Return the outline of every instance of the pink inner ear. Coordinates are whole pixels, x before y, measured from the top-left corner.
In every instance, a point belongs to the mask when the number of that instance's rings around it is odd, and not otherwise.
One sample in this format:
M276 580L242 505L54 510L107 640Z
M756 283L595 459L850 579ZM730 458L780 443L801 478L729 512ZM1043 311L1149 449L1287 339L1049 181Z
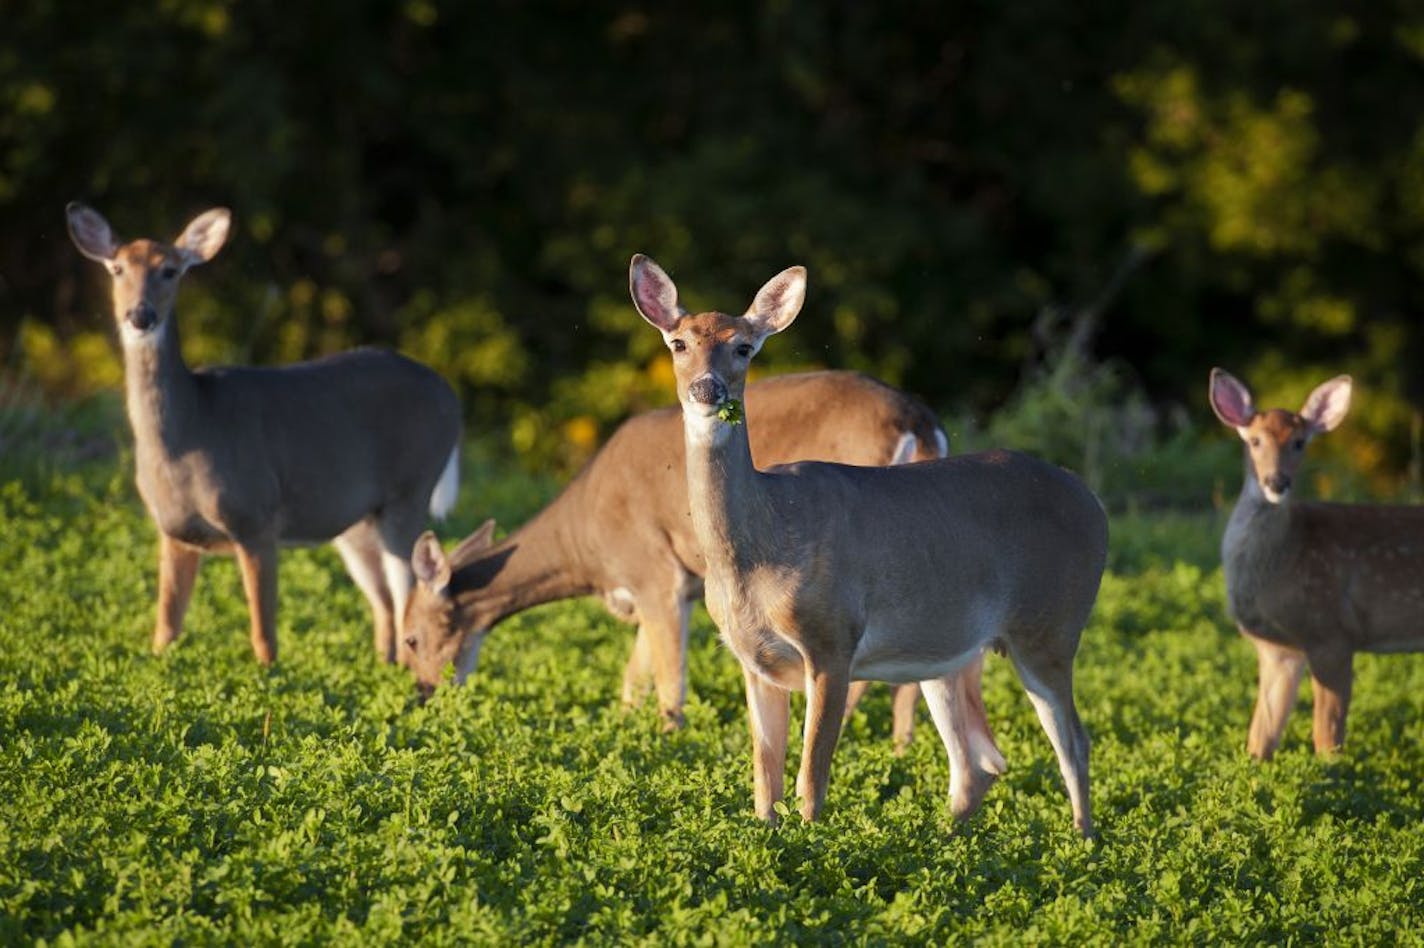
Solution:
M1233 379L1228 376L1219 376L1213 380L1211 395L1213 406L1221 419L1228 424L1237 427L1242 427L1249 424L1254 412L1249 392Z
M639 273L634 283L634 292L640 311L663 329L670 330L677 321L676 290L663 279L644 268Z

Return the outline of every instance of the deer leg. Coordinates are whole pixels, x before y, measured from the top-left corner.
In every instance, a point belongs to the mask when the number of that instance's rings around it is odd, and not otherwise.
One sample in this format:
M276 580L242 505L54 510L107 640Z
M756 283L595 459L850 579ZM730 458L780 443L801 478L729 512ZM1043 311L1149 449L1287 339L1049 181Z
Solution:
M361 521L336 538L332 543L340 555L349 575L366 597L372 613L374 628L373 644L379 661L390 663L397 659L397 644L392 600L383 572L379 538L373 526L367 521Z
M155 653L161 652L181 635L184 618L191 596L201 558L201 551L164 534L160 534L158 608L152 646Z
M646 697L652 686L652 660L647 628L640 622L637 629L634 645L624 672L622 691L622 702L626 708L631 708L641 703Z
M1258 695L1248 734L1248 752L1252 757L1262 760L1270 760L1278 746L1298 694L1300 682L1306 667L1305 655L1297 649L1269 642L1247 634L1258 652Z
M1089 792L1089 739L1076 710L1073 694L1071 657L1065 658L1055 655L1042 655L1028 650L1021 653L1010 651L1018 673L1056 754L1071 804L1075 826L1083 837L1090 837L1093 833Z
M277 657L276 623L277 587L277 546L272 540L254 544L236 543L236 552L250 614L250 636L252 648L259 664L271 665Z
M639 604L649 604L649 608L640 608L640 635L644 635L665 732L680 729L684 722L683 708L686 694L686 653L689 607L685 600L677 599L669 601L667 595L657 596L637 596Z
M416 540L425 522L424 501L408 510L389 508L374 523L380 539L380 565L394 617L394 635L398 650L403 648L405 609L414 580L410 565L410 557Z
M755 811L760 819L774 823L777 818L773 805L783 798L786 753L788 737L790 700L786 691L763 679L748 667L743 666L752 743Z
M1317 754L1326 755L1338 751L1344 743L1346 728L1345 724L1352 690L1352 654L1349 650L1334 649L1323 652L1311 651L1307 656L1312 678L1314 711L1313 722L1313 743Z
M848 692L844 717L848 721L858 705L869 689L872 682L868 680L856 680L851 682Z
M920 686L915 683L906 683L893 686L892 729L894 751L897 756L904 755L913 737L916 710L920 696Z
M843 722L850 680L848 665L813 669L808 661L806 673L807 698L802 761L797 780L797 790L803 818L808 821L817 820L823 806L828 784L831 762Z
M978 663L951 675L922 682L919 688L923 693L932 718L945 746L950 768L950 809L955 820L966 820L977 810L988 791L1005 768L1005 763L994 742L982 712L982 704L976 702Z

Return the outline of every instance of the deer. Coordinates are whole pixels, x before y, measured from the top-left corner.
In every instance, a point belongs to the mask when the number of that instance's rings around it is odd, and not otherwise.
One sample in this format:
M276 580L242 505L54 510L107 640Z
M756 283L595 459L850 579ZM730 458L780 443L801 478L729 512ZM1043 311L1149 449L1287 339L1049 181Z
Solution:
M80 254L103 265L111 276L112 306L123 356L127 414L133 434L137 489L159 532L159 570L153 650L160 653L179 637L203 555L230 554L236 556L249 609L251 647L260 665L271 665L277 658L276 613L279 545L333 542L347 570L371 606L377 656L388 663L396 660L401 619L412 582L407 556L429 513L441 518L453 505L458 485L460 409L453 389L431 369L392 352L365 348L287 366L190 369L184 359L174 310L181 278L191 267L210 261L227 241L232 216L227 208L213 208L195 217L172 244L144 238L120 244L106 219L88 206L73 202L67 206L68 230Z
M806 461L759 471L754 463L748 434L760 420L752 405L742 410L749 364L768 338L790 326L804 304L806 269L792 266L765 283L742 316L683 312L674 282L654 261L640 253L630 262L630 292L638 313L660 333L671 355L682 417L691 523L706 564L704 600L725 644L742 664L752 744L755 813L773 823L783 792L791 690L806 691L803 752L795 787L803 820L820 817L851 680L918 682L950 760L950 814L967 821L1007 765L988 724L979 684L986 649L1002 650L1012 662L1057 756L1078 833L1093 833L1089 791L1089 738L1075 709L1073 663L1106 566L1107 516L1094 494L1070 472L1024 454L1000 450L879 468Z
M1226 371L1214 367L1209 378L1209 401L1220 422L1235 430L1244 444L1244 484L1224 530L1221 547L1229 613L1242 635L1254 645L1258 660L1258 694L1248 733L1247 751L1256 760L1271 760L1279 746L1306 670L1310 671L1313 699L1312 741L1317 755L1330 755L1343 747L1355 652L1424 652L1424 507L1295 501L1292 488L1311 440L1339 426L1349 410L1353 379L1343 374L1314 387L1298 413L1278 408L1257 411L1250 388Z
M637 705L653 682L664 727L672 731L684 725L688 623L691 606L700 595L705 566L689 520L679 406L638 414L622 424L593 458L549 505L500 543L493 543L494 522L487 522L446 555L433 531L421 535L411 555L416 585L406 606L406 655L424 698L434 693L447 666L453 665L455 683L465 683L474 670L485 638L502 620L536 605L575 596L599 595L613 616L638 625L634 646L623 676L623 705ZM754 456L773 464L800 458L823 458L864 465L908 463L948 455L948 439L929 407L895 388L859 373L822 371L773 377L749 385L746 398L762 420L753 441ZM919 688L909 683L894 690L893 733L897 752L903 752L911 738Z

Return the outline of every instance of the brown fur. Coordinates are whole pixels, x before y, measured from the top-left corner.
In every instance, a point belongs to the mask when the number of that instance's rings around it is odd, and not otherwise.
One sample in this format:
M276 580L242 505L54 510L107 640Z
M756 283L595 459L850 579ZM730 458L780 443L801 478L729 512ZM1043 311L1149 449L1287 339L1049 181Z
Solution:
M406 627L413 671L426 694L437 685L445 666L475 647L469 637L481 637L506 617L543 602L584 594L603 595L614 615L638 623L637 638L624 675L623 699L630 704L645 696L651 678L666 723L680 725L685 691L687 614L691 599L700 595L704 563L693 533L688 507L680 408L672 407L637 416L624 423L583 470L550 505L500 544L463 547L448 558L448 585L418 580L407 608ZM753 451L764 463L776 464L799 458L838 460L861 465L889 464L902 433L915 434L914 460L938 456L939 423L923 404L889 386L854 372L817 372L766 379L747 388L748 409L757 419L751 430ZM896 698L895 735L902 746L911 737L917 688L908 684ZM422 539L432 557L443 556L433 536Z
M742 396L749 360L764 340L794 320L804 292L804 272L795 267L768 281L744 317L680 312L672 282L653 262L635 256L629 275L634 302L669 344L683 410L689 496L694 530L707 564L705 601L727 644L743 663L752 731L757 813L768 820L782 792L789 689L808 691L805 745L797 786L805 819L819 815L851 679L920 681L951 760L951 808L959 818L971 814L1003 765L978 698L983 650L1002 642L1022 676L1059 757L1078 830L1091 833L1087 740L1072 700L1072 662L1105 565L1107 520L1096 498L1071 474L1023 455L1000 451L886 469L803 462L763 471L754 466L747 436L758 418L749 405L746 425L728 425L718 417L719 405Z
M407 551L424 523L426 505L457 445L459 406L449 386L427 368L395 354L367 349L282 368L222 368L191 371L183 359L174 309L181 273L217 253L227 233L227 212L217 208L197 218L173 245L143 239L119 246L103 218L89 208L70 205L70 232L82 253L104 264L112 276L113 307L124 355L128 415L134 433L137 489L161 533L155 651L179 637L202 553L235 553L249 604L251 645L263 665L276 660L277 549L279 544L335 541L373 608L377 651L383 659L394 660L398 614L409 573L398 590Z
M1269 759L1278 747L1304 673L1310 670L1315 708L1312 739L1317 753L1332 753L1343 744L1352 683L1352 660L1354 652L1424 651L1424 507L1296 502L1290 489L1274 503L1268 495L1271 483L1289 485L1301 467L1308 442L1343 419L1343 407L1323 422L1316 417L1325 393L1350 382L1343 377L1319 386L1300 413L1277 409L1256 412L1244 385L1220 370L1213 370L1210 398L1219 416L1243 437L1245 480L1221 543L1230 613L1258 652L1258 697L1248 736L1248 751L1257 758Z

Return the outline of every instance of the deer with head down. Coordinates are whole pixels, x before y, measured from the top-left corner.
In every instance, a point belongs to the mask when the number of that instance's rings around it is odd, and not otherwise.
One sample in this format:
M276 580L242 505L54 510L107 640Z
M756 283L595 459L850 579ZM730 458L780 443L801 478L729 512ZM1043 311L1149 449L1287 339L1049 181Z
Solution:
M453 664L455 682L464 682L473 670L486 635L505 618L541 603L587 594L600 595L614 615L637 624L637 638L623 680L623 703L634 705L653 683L666 728L680 726L686 691L686 648L690 607L701 592L705 568L689 515L679 407L643 413L625 422L557 498L521 528L496 544L490 522L446 554L433 532L421 536L411 560L417 580L406 614L407 656L422 691L428 697L440 683L445 667ZM932 412L919 401L877 380L852 372L814 372L770 378L748 386L747 401L760 420L752 441L753 455L767 465L799 459L825 459L865 465L897 464L945 456L949 443ZM911 738L918 688L911 682L895 689L893 729L897 749L903 749Z
M1010 656L1053 745L1080 833L1092 833L1088 771L1089 742L1074 705L1072 664L1106 564L1107 520L1100 503L1080 481L1063 470L1024 455L999 451L878 469L814 462L758 471L749 449L749 431L760 422L754 410L740 411L749 362L769 336L789 327L805 299L805 270L794 266L767 282L743 316L682 311L674 283L656 263L639 254L630 265L630 291L639 313L660 332L671 353L682 412L689 503L694 532L706 561L705 602L725 642L743 666L752 736L756 813L769 821L782 794L791 689L807 691L804 749L797 784L802 817L814 820L823 808L830 767L851 680L918 681L950 758L950 809L958 819L970 816L1005 765L978 697L980 667L985 649L999 646Z
M211 260L227 240L231 214L221 207L196 216L172 244L143 239L120 244L104 217L76 202L67 208L69 232L80 253L104 266L111 278L113 310L124 358L127 411L134 437L137 488L160 532L158 612L152 647L159 652L178 637L203 553L236 554L250 612L250 642L259 663L275 661L278 545L332 541L373 610L377 656L395 660L399 625L411 583L407 555L429 512L441 517L454 502L458 480L459 403L450 387L429 368L390 352L362 349L306 363L273 368L231 367L190 370L183 357L174 310L181 276L191 267Z
M1339 426L1348 411L1352 387L1350 376L1339 376L1315 387L1298 413L1280 408L1257 410L1248 386L1218 367L1210 375L1209 399L1218 419L1237 432L1244 446L1245 472L1242 490L1226 527L1221 547L1230 614L1258 653L1258 695L1248 734L1248 753L1267 760L1275 754L1307 668L1310 672L1314 699L1313 744L1318 754L1331 753L1342 746L1352 686L1354 653L1424 651L1424 507L1303 502L1295 500L1292 490L1310 440Z

